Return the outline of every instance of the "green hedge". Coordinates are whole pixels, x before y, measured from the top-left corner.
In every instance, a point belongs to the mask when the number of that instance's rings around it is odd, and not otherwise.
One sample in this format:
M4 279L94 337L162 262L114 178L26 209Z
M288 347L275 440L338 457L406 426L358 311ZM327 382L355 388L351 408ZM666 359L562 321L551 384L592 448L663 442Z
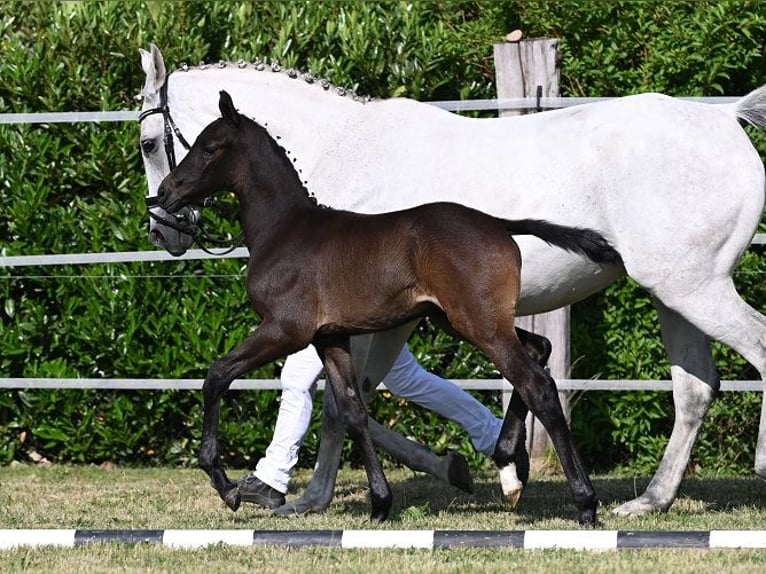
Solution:
M136 50L155 41L171 67L184 62L273 58L376 97L407 96L425 100L494 97L492 45L517 26L530 35L562 38L563 95L622 95L651 89L679 95L740 95L764 82L765 11L758 2L621 2L447 1L435 2L62 2L3 2L0 6L0 113L134 109L143 79ZM203 377L210 362L241 340L258 322L246 301L241 262L231 260L32 268L0 270L0 375L18 377ZM150 249L143 200L146 186L138 148L138 124L132 123L0 126L0 248L4 255L115 251ZM201 428L200 395L188 392L0 391L0 462L25 459L34 451L56 461L135 464L194 464ZM574 377L667 378L668 370L650 301L633 283L625 280L573 308ZM643 471L654 469L673 421L669 393L589 393L579 398L574 413L574 428L587 460L604 469L620 465ZM759 397L737 393L717 402L693 461L704 470L745 471L751 467L758 421ZM222 420L225 454L230 464L252 465L267 446L276 416L276 392L230 392ZM459 448L479 464L464 433L435 416L384 395L372 401L375 418L438 449ZM412 347L426 367L447 377L464 378L497 376L469 345L453 341L425 323L412 338ZM735 277L747 300L762 308L762 256L753 248ZM721 349L716 356L725 378L751 378L756 376L738 356ZM318 406L301 461L313 464L319 431ZM498 394L482 393L481 398L499 413ZM280 365L271 365L253 376L275 378Z

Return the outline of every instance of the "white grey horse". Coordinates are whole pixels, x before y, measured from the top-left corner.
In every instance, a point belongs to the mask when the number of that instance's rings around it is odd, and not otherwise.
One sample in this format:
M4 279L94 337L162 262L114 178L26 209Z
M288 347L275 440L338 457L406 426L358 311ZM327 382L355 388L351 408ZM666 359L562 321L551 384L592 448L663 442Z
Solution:
M322 204L369 213L394 210L434 201L454 201L503 218L532 218L597 230L620 252L625 268L597 267L531 237L518 238L524 263L518 315L543 312L579 301L627 274L653 295L671 368L675 406L675 424L661 464L644 493L614 510L621 515L668 509L674 501L703 419L720 385L709 345L709 337L731 346L766 377L766 318L739 298L732 280L732 271L754 235L764 207L764 167L741 123L766 128L766 86L729 105L707 105L649 93L539 114L499 119L469 119L403 97L369 102L312 76L260 63L230 63L181 69L169 75L158 49L140 52L145 80L141 141L150 197L168 173L173 156L181 157L203 127L216 117L219 89L228 91L244 112L266 127L288 151L307 186ZM325 508L331 500L343 436L340 425L325 424L317 467L308 490L290 509L300 512ZM411 331L412 326L356 341L356 363L373 382L382 378ZM154 243L177 255L188 249L192 238L182 231L152 220L150 234ZM766 479L766 417L762 412L754 471ZM417 448L390 437L395 449ZM173 221L158 209L155 216Z

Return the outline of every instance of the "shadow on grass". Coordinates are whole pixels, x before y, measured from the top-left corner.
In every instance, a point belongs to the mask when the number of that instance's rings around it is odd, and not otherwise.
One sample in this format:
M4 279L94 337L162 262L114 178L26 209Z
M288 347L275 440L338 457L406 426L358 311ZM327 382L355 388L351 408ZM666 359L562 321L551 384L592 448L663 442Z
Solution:
M678 499L689 498L703 503L708 510L727 510L743 507L759 509L766 509L766 482L754 476L750 478L744 477L722 478L708 478L686 477L682 482ZM641 494L649 483L650 477L639 478L610 478L594 480L594 486L603 505L617 505Z
M412 474L408 477L392 477L391 486L394 498L391 519L401 519L409 515L438 515L444 513L456 515L474 515L478 513L506 513L510 510L503 498L496 476L490 473L477 477L473 494L467 494L432 477L420 474ZM689 477L684 479L674 510L679 510L684 503L678 501L689 499L694 501L692 507L682 506L685 514L702 514L715 511L734 511L741 508L766 509L766 482L754 478L703 478ZM563 477L535 478L528 484L519 506L515 513L520 524L532 524L545 520L575 518L575 507L568 485ZM641 494L649 483L650 477L634 478L592 478L593 485L601 504L600 512L602 516L616 506ZM337 485L331 507L351 517L368 517L370 510L366 476L361 472L352 479ZM302 479L294 484L296 496L304 492L308 482Z

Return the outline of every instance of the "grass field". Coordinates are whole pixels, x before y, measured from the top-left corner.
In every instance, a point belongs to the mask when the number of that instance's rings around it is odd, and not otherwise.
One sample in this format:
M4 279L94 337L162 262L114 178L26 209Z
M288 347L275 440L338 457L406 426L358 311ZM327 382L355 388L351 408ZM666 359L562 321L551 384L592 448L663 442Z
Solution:
M140 469L52 466L17 466L0 468L0 529L21 528L164 529L172 528L277 530L282 529L424 529L510 530L577 529L574 507L565 482L560 478L538 478L528 487L518 511L510 513L502 501L495 475L478 476L475 495L466 495L430 478L404 470L388 471L394 493L394 507L390 520L382 525L369 523L366 483L363 471L342 470L332 505L325 513L289 518L276 517L267 511L246 504L235 514L228 511L209 486L202 471L186 469ZM600 553L563 550L507 550L485 549L437 550L355 550L331 548L229 547L220 545L198 550L183 550L145 544L133 546L113 543L70 548L23 548L0 551L0 572L42 571L49 572L240 572L256 570L263 572L466 572L498 572L510 569L528 572L761 572L766 565L766 550L625 550ZM686 479L681 496L669 513L631 519L612 516L610 510L644 488L648 479L597 477L593 481L602 503L599 528L618 530L702 530L766 528L766 484L754 478ZM304 490L311 473L301 472L293 483L296 494Z

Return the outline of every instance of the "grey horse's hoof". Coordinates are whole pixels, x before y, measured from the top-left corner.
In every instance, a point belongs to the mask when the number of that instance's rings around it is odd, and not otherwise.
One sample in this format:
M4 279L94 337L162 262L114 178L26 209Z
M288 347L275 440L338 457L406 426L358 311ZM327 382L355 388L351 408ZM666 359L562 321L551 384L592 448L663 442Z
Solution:
M276 515L285 516L289 516L302 515L313 512L317 513L325 511L329 506L330 502L324 503L305 493L302 497L286 503L279 507L274 511Z
M241 502L241 496L237 487L234 487L227 492L224 496L223 499L227 507L234 512L236 512L240 506Z
M626 502L612 510L612 514L620 516L640 516L660 511L663 510L647 497L642 496Z
M274 510L274 515L285 516L291 516L300 514L297 509L293 503L288 502Z

